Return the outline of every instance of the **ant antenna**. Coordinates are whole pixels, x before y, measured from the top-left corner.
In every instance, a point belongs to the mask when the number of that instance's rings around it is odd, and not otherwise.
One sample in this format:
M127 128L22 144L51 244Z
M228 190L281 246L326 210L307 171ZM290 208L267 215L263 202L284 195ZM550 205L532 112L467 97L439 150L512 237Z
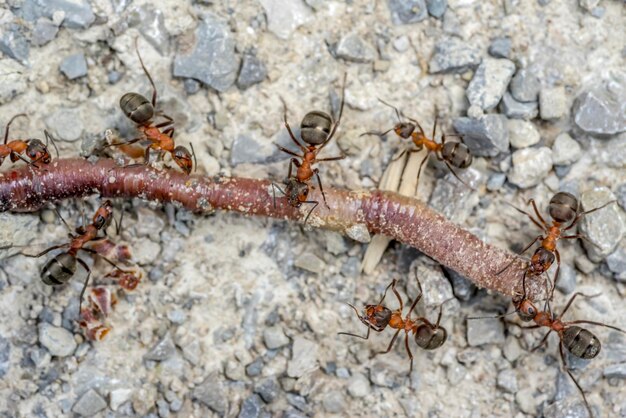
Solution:
M189 144L191 149L194 161L194 171L197 172L197 161L195 151L192 143L190 142Z
M379 98L378 99L379 101L385 105L391 108L395 111L399 123L402 123L401 116L401 114L398 108L390 104Z

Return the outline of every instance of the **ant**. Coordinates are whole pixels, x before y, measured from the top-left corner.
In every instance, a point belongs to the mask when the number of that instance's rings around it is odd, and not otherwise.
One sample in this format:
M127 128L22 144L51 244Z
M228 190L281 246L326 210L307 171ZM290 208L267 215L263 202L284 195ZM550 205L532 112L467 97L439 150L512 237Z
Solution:
M49 164L51 161L51 156L47 147L49 140L53 145L58 156L58 149L52 137L48 131L44 130L46 141L45 145L40 139L25 139L27 140L17 139L8 141L10 127L14 120L20 116L27 117L23 112L12 117L6 126L3 144L0 144L0 166L6 157L10 156L11 162L15 162L20 159L32 166L38 168L37 163ZM20 154L25 154L30 160L27 159Z
M552 332L556 332L560 340L559 349L562 363L565 370L575 384L582 396L590 417L594 416L582 388L574 377L567 365L565 355L565 349L576 357L589 360L595 358L601 350L601 343L595 335L586 329L575 324L588 324L606 327L624 333L626 331L617 327L598 322L586 320L580 320L564 322L562 318L577 296L592 298L599 295L586 295L576 292L569 300L561 313L556 318L549 308L548 312L538 310L534 304L523 295L518 294L513 299L513 303L520 319L526 322L534 321L535 325L521 328L534 329L545 327L550 328L538 345L530 351L535 351L546 343L548 337Z
M112 261L92 248L85 248L85 245L90 242L97 243L107 238L103 237L98 237L98 233L105 230L111 222L113 218L113 207L110 200L106 200L96 211L91 224L84 226L80 226L75 229L76 234L70 233L69 236L71 239L70 243L61 244L50 247L38 254L33 255L29 254L23 254L28 257L38 258L56 249L64 248L68 247L68 250L57 255L46 263L41 271L41 279L43 283L47 285L56 286L64 284L70 280L76 272L77 262L82 265L88 273L80 294L79 312L82 312L82 307L83 297L91 275L91 270L81 258L77 257L78 251L83 251L94 254L99 254L101 258L116 269L126 273L128 272L120 268ZM61 218L65 224L69 228L66 222Z
M416 148L412 150L405 149L397 158L399 158L406 152L416 152L420 151L425 147L428 152L420 164L417 177L419 179L423 166L426 162L431 152L434 152L438 160L443 161L451 172L460 182L469 187L456 173L453 167L464 169L471 165L473 158L469 149L462 141L462 135L450 135L442 134L440 144L435 141L437 125L437 119L435 119L432 134L432 139L427 137L426 133L417 121L404 115L394 106L380 99L380 102L394 110L397 116L398 122L395 126L384 132L370 131L360 135L374 135L383 136L393 130L399 136L403 139L410 139ZM462 142L452 141L446 142L446 136L451 137L459 137ZM402 122L402 116L407 118L409 122Z
M544 234L538 236L520 252L520 256L541 239L541 245L532 256L522 281L524 295L526 294L525 283L526 274L532 277L539 276L547 271L556 259L557 267L552 288L547 301L552 300L559 273L561 261L557 245L558 239L573 239L580 238L591 242L583 234L563 235L564 232L573 228L583 216L601 209L615 201L611 201L599 207L583 212L579 212L579 203L575 196L566 192L558 192L551 198L548 208L549 215L552 219L552 224L547 223L539 212L533 198L527 201L533 208L538 220L529 213L512 205L515 210L529 217L532 222L542 230ZM499 275L510 267L515 260L511 260L506 266L495 274Z
M405 346L410 359L410 373L413 369L413 356L409 346L409 333L412 332L418 346L426 350L432 350L441 347L447 339L447 331L440 325L443 303L439 307L439 312L437 320L434 324L424 317L419 317L413 321L410 317L412 312L421 298L423 293L421 285L416 273L416 279L419 290L419 294L411 306L406 316L402 318L403 302L396 288L397 281L394 279L387 287L380 301L375 305L366 305L362 316L352 304L348 304L356 313L360 321L368 327L366 337L346 332L339 332L338 335L346 335L368 340L371 330L381 332L388 326L397 330L385 351L379 352L373 356L390 352L400 332L405 330ZM397 310L393 311L382 304L390 287L401 305Z
M152 86L152 97L150 102L144 96L134 92L130 92L123 95L120 100L120 107L124 114L135 123L142 136L122 143L109 144L108 146L130 145L142 140L148 140L152 143L145 150L145 165L149 164L150 149L159 151L159 159L163 156L164 152L170 153L172 158L185 174L189 175L194 165L198 167L192 143L190 143L192 153L184 146L175 146L173 136L175 131L173 119L161 111L156 111L157 90L152 78L144 64L138 49L138 39L135 37L135 49L143 70ZM156 116L164 117L165 121L155 125L152 118Z
M305 223L311 213L320 202L307 200L309 189L309 181L315 174L326 207L328 207L318 168L312 168L313 164L320 162L343 160L345 155L327 158L317 158L318 153L330 142L336 132L341 120L345 102L345 91L347 74L344 73L341 104L338 117L335 122L329 114L317 110L307 113L302 120L300 126L301 143L295 136L287 120L287 108L284 102L284 124L292 140L302 152L302 155L276 144L280 150L294 157L290 161L289 169L284 191L279 187L273 184L273 188L278 188L287 198L290 206L300 207L302 203L309 203L314 205L305 219ZM294 165L296 169L296 175L291 175ZM274 196L274 207L275 205L275 194Z

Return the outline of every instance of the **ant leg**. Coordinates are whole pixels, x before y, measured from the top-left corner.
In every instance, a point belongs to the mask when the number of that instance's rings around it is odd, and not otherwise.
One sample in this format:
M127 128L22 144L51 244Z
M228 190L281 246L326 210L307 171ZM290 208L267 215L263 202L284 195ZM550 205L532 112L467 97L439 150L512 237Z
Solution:
M561 260L559 251L555 247L555 252L557 264L557 268L555 274L553 284L551 291L549 295L548 301L553 299L554 293L559 276L560 268L561 264Z
M410 359L410 373L412 372L413 368L413 356L409 346L409 334L406 330L405 332L405 347Z
M144 139L146 138L144 137L138 137L125 142L108 144L104 145L103 148L113 147L118 146L127 145L131 145Z
M193 145L190 141L189 143L192 153L194 161L194 171L197 172L197 165L198 167L195 151ZM173 130L172 133L173 135Z
M133 271L131 270L125 270L120 267L114 262L96 251L90 248L79 248L83 251L88 252L88 253L97 255L106 262L116 269L122 272L129 273L133 273Z
M458 180L464 185L472 190L477 190L471 186L459 177L449 162L444 160L444 162L447 167L454 176Z
M575 320L577 321L566 322L565 324L569 325L572 324L588 324L606 327L623 333L626 333L626 331L623 329L610 325L594 321L584 320Z
M390 352L401 330L402 329L398 329L392 338L386 350L384 351L374 353L374 354L371 358L381 354L385 354Z
M552 333L552 329L545 334L538 345L531 349L531 352L533 352L537 350L546 343L548 336Z
M21 117L19 116L28 117L25 113L19 113L21 114L14 115L7 124L5 130L4 144L7 144L9 134L9 130L10 126L16 118Z
M288 175L288 179L291 179L292 177L292 169L294 165L298 168L302 165L301 164L296 158L292 158L290 161Z
M21 254L27 257L34 258L38 258L56 249L64 248L65 247L69 246L68 242L67 244L62 244L54 246L51 247L45 250L40 253L35 255L23 253Z
M65 220L62 216L57 207L55 205L54 210L55 212L59 218L68 230L69 232L70 237L74 236L72 235L74 231L73 230ZM83 219L84 221L84 218Z
M85 262L81 259L77 257L77 261L85 268L87 272L87 276L82 289L81 290L79 298L79 313L82 312L82 305L84 294L88 285L90 279L91 271Z
M275 144L279 150L280 150L288 154L296 157L303 158L303 156L296 153L292 151L277 144Z
M368 135L373 135L381 137L385 135L393 130L393 128L391 128L388 130L383 132L375 131L370 131L360 134L359 137L365 136Z
M418 295L412 304L408 312L407 317L408 318L411 314L413 310L421 298L423 294L423 292L420 281L419 280L417 274L417 272L415 272L415 277L418 285L419 293Z
M603 208L607 206L612 203L617 202L614 200L612 200L596 208L591 209L591 210L580 213L579 213L569 226L562 231L566 231L570 229L577 224L580 219L584 216L591 213Z
M331 161L335 161L345 159L346 157L346 155L341 155L341 156L325 158L321 159L316 159L317 162ZM318 150L319 152L319 149Z
M396 282L395 278L392 282L392 291L395 295L399 302L400 306L399 311L400 309L400 313L403 309L403 302L399 293L396 289Z
M59 152L53 137L47 130L44 130L44 134L46 139L46 148L49 140L51 142L55 149L57 157L58 160L59 156Z
M284 124L293 142L304 152L308 151L307 150L306 146L300 143L294 134L288 122L287 117L287 106L283 98L281 96L280 99L283 104L284 112L283 116ZM280 145L279 148L281 148Z
M564 369L567 373L578 389L582 397L589 414L589 418L593 418L593 413L582 388L571 372L567 365L562 340L559 345L559 349L562 362Z
M378 99L379 101L385 105L391 108L395 111L399 123L402 123L401 114L398 108L390 104L379 98Z
M546 231L546 227L536 220L532 215L525 211L513 205L508 202L503 202L508 205L522 214L526 215L534 224L542 230Z
M600 293L592 295L587 295L580 292L575 292L570 299L563 310L557 318L557 319L561 319L566 312L572 304L577 296L580 296L588 298L592 298L596 297L600 295Z
M432 134L432 139L434 140L435 138L437 125L438 121L438 117L435 117L435 119ZM443 143L445 143L445 135L443 135Z
M329 209L331 209L330 208L327 202L323 188L320 176L319 175L319 171L317 168L313 170L315 174L318 182L325 206Z
M577 234L575 235L561 236L560 239L573 239L580 238L580 239L585 241L599 249L601 249L601 247L599 245L592 241L586 236L582 234Z
M285 191L280 188L279 186L274 183L271 183L272 188L273 200L273 205L275 209L276 207L276 199L275 190L277 189L284 195L285 195Z
M151 103L154 108L156 106L157 92L154 82L148 71L145 66L140 54L139 55L138 42L138 37L136 37L135 40L135 44L136 52L144 72L148 78L153 90L152 98Z
M524 253L538 241L538 240L543 239L543 236L538 236L529 244L519 253L518 252L518 256L520 256ZM515 258L510 262L503 268L496 273L496 275L499 275L511 266L517 259Z
M317 201L305 201L301 203L312 204L313 204L313 206L305 218L304 222L305 226L307 222L309 217L313 211L319 204L319 202Z
M381 305L385 298L388 290L389 290L389 288L393 286L395 290L395 285L396 281L394 278L391 283L387 286L378 304L379 305Z
M366 340L369 339L371 329L372 328L368 326L366 336L364 337L356 334L345 332L338 332L337 335L345 335L354 337Z
M419 168L417 176L417 189L419 186L419 180L423 166L426 162L428 159L430 152L427 152L426 155L421 162Z
M529 199L528 203L531 204L534 210L534 211L538 218L544 226L544 227L548 228L546 227L548 226L546 222L540 214L538 210L534 199L530 198L532 199Z

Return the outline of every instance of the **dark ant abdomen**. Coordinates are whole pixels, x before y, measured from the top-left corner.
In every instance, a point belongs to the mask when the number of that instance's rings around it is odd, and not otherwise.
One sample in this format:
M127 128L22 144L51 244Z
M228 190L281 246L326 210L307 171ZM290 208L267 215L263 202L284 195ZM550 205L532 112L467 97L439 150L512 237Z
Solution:
M67 253L61 253L47 262L42 269L41 276L42 281L47 285L62 285L69 281L76 271L77 262L75 257Z
M136 123L142 125L150 121L154 115L154 108L150 101L143 96L137 93L130 92L123 95L120 100L120 107L126 116Z
M563 333L563 342L570 353L577 357L584 359L591 359L596 357L599 353L601 349L601 343L593 333L583 328L576 326L569 326Z
M301 137L304 142L311 145L320 145L328 139L332 125L332 118L327 113L320 111L311 111L304 116L301 123Z
M466 168L470 166L472 162L473 158L469 149L465 144L458 142L447 142L443 144L441 152L444 159L449 162L453 166L459 168Z
M565 192L559 192L554 195L550 201L549 206L549 213L553 220L560 223L566 223L575 219L578 211L578 200L572 194Z

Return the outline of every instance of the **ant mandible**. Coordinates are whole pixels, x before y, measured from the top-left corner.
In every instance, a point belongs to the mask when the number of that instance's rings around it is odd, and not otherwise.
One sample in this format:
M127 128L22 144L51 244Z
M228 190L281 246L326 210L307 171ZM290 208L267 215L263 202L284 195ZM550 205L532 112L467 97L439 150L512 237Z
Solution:
M404 150L397 158L401 156L406 152L417 152L426 147L427 153L420 164L417 177L419 179L423 166L426 162L431 152L434 152L438 160L443 161L452 174L462 183L468 187L470 187L458 176L453 167L464 169L471 165L473 158L469 149L462 141L462 135L451 135L441 134L442 142L438 144L435 140L437 125L437 119L435 119L431 138L428 138L425 132L419 123L415 120L405 116L394 106L380 99L381 103L392 108L395 112L399 122L393 127L386 131L382 132L373 131L367 132L361 135L372 135L383 136L393 130L397 135L403 139L410 139L416 148L412 150ZM461 142L453 141L446 141L446 137L459 137ZM409 122L402 122L402 116L407 118Z
M586 329L575 324L588 324L606 327L624 333L625 331L617 327L598 322L586 320L580 320L564 322L562 318L577 296L591 298L599 295L588 296L581 293L575 293L569 300L561 313L555 317L551 310L547 312L538 310L534 304L523 295L518 295L512 299L516 310L521 320L527 322L533 321L535 325L521 328L528 329L534 329L545 327L550 328L538 345L530 351L535 351L546 343L548 336L553 332L557 332L559 339L559 350L562 363L565 370L575 384L582 396L590 417L594 416L582 388L574 377L567 365L564 348L576 357L589 360L595 358L601 350L601 343L595 335Z
M161 111L156 111L157 90L152 78L144 64L138 49L138 38L135 38L135 49L141 65L152 87L152 97L150 102L144 96L134 92L130 92L123 95L120 100L120 107L126 116L135 123L142 136L122 143L110 144L108 146L130 145L142 140L148 140L152 143L145 150L145 165L149 164L150 149L158 151L160 158L164 152L170 153L172 158L185 174L189 175L194 165L197 167L193 146L190 142L192 153L184 146L175 146L173 136L175 131L173 119ZM155 125L152 118L156 116L162 116L166 121Z
M83 251L94 254L98 254L104 260L118 270L128 273L133 273L122 269L106 257L91 248L85 248L85 245L90 242L94 243L107 238L98 236L99 232L105 230L111 222L113 218L113 207L111 201L107 200L98 208L92 220L92 223L85 226L80 226L75 229L76 234L70 233L69 236L71 239L70 243L61 244L50 247L38 254L33 255L29 254L22 254L28 257L38 258L56 249L64 248L68 248L68 250L57 255L46 263L41 271L41 279L44 284L54 286L62 285L68 282L76 272L77 262L82 265L87 272L87 276L80 294L79 312L82 312L82 307L83 297L91 275L91 271L87 264L82 259L77 256L79 251ZM69 228L65 221L61 218L65 224Z
M345 102L345 93L347 74L343 75L342 97L339 115L336 121L327 113L317 110L307 113L302 120L300 126L301 130L300 135L303 144L295 136L287 120L287 107L284 105L284 124L293 142L298 146L302 153L300 154L276 144L280 150L294 157L290 161L285 191L275 185L288 199L289 204L294 207L300 207L304 202L314 205L305 218L305 223L311 213L320 202L314 201L307 201L309 190L309 181L315 174L325 205L328 207L318 168L311 168L315 163L345 159L345 155L326 158L317 158L318 153L330 142L336 132L341 120ZM292 176L293 165L296 167L296 175Z
M520 252L520 256L537 242L541 240L541 245L534 253L524 274L522 282L523 294L526 295L525 282L526 274L533 278L547 272L556 258L557 264L553 285L547 300L552 300L556 283L558 279L561 261L557 245L558 239L573 239L580 238L591 242L583 234L563 235L564 232L573 228L583 216L601 209L615 201L611 201L599 207L583 212L579 212L579 203L575 196L566 192L558 192L551 198L548 208L549 215L552 219L552 224L547 223L539 212L533 198L528 201L533 208L538 220L529 213L512 205L514 209L525 215L538 227L545 233L538 236ZM515 260L513 260L495 274L500 274L510 267Z
M411 306L406 316L402 317L403 302L396 288L396 282L395 278L388 286L377 305L366 305L362 316L352 304L348 304L355 312L360 321L368 327L366 337L346 332L339 332L338 335L346 335L368 340L371 330L382 332L387 326L397 330L390 342L386 350L375 354L385 354L390 352L400 332L405 330L405 347L410 359L410 373L413 369L413 356L409 346L409 333L413 333L417 345L426 350L432 350L441 347L447 339L447 331L440 325L443 303L439 307L439 312L437 320L434 324L424 317L412 320L410 316L423 294L421 284L416 274L416 279L419 290L419 294ZM401 305L394 312L382 304L390 287Z
M45 145L40 139L25 139L27 140L17 139L8 141L10 127L14 120L19 117L28 117L23 112L12 117L6 126L3 144L0 144L0 166L6 157L10 156L11 162L15 162L19 159L34 167L38 168L37 163L49 164L51 161L51 156L47 147L49 140L53 145L58 156L58 150L52 136L44 129L46 141ZM25 158L20 154L25 154L30 160Z

